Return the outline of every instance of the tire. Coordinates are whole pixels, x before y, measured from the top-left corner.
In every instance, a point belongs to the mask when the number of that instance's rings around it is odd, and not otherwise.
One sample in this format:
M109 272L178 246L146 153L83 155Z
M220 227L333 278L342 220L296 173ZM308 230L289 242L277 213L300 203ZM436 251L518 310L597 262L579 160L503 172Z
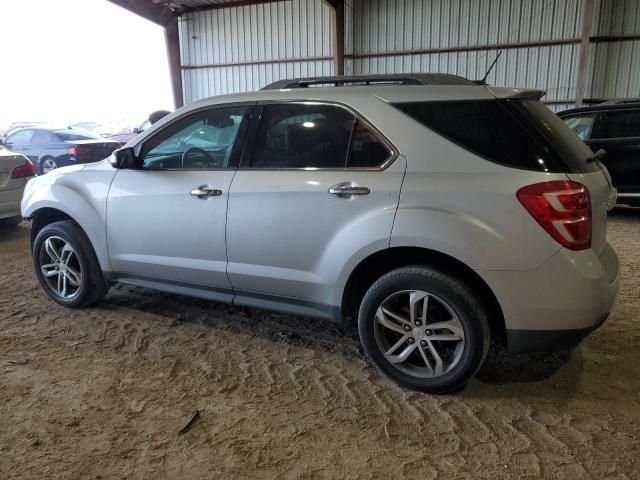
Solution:
M44 157L38 162L37 173L39 175L43 175L49 171L51 171L49 170L45 171L45 163L48 167L52 167L50 170L58 168L58 166L53 157Z
M402 387L428 393L446 393L460 390L479 370L487 354L490 343L490 329L485 310L472 290L451 276L425 266L411 266L394 270L380 277L367 291L360 306L358 317L359 334L365 351L376 368L385 376ZM427 328L437 324L440 328ZM410 310L415 312L412 318Z
M10 217L2 219L0 219L0 227L5 228L11 228L16 226L22 222L22 218L19 214L18 216Z
M64 220L45 226L37 235L34 241L32 250L34 267L37 277L43 289L51 299L62 305L73 308L79 308L93 304L101 300L109 288L105 280L92 246L86 235L76 223L70 220ZM45 276L45 271L52 274ZM56 262L56 257L62 261Z

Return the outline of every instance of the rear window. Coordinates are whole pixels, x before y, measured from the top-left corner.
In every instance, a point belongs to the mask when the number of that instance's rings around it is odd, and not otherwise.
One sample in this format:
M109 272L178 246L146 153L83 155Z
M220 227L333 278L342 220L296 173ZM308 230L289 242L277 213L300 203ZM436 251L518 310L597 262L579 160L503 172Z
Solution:
M55 135L62 141L72 141L89 140L93 140L101 138L90 134L81 133L72 131L67 131L63 130L61 131L54 131Z
M598 170L597 164L588 164L585 159L592 153L588 147L552 112L540 102L533 100L469 100L467 101L445 101L400 103L395 106L419 122L466 149L495 163L514 168L547 172L584 172Z

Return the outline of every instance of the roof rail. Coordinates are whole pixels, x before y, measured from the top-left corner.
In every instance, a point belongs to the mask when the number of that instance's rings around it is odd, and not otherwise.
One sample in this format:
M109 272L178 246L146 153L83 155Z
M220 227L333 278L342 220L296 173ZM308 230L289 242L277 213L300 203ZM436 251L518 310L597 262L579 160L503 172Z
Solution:
M335 76L289 79L285 79L274 82L262 88L262 90L268 90L289 89L328 86L354 86L387 84L402 85L475 85L475 83L462 77L450 74L443 74L412 73L408 74L380 74L361 76Z

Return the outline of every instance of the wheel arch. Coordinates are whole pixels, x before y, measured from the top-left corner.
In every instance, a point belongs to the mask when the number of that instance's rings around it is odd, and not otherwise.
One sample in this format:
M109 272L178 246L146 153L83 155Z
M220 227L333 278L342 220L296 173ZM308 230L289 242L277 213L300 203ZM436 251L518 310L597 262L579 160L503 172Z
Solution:
M420 247L392 247L374 253L365 258L353 269L346 282L342 295L341 309L342 315L348 321L356 319L358 309L366 291L379 277L392 270L411 265L425 265L450 274L478 293L479 299L486 308L492 334L502 341L506 341L506 325L501 307L495 295L489 286L478 273L461 261L441 252Z
M46 226L59 221L69 220L75 223L85 235L89 241L93 250L97 257L101 268L105 272L110 271L110 265L103 251L96 244L95 239L84 225L77 220L73 214L53 206L43 206L36 209L29 215L28 219L31 220L31 230L30 241L32 246L35 239L39 232Z
M68 214L59 209L48 207L43 207L33 212L30 217L31 221L31 242L32 246L36 237L41 230L49 224L64 220L71 220L82 229L82 226L73 218Z

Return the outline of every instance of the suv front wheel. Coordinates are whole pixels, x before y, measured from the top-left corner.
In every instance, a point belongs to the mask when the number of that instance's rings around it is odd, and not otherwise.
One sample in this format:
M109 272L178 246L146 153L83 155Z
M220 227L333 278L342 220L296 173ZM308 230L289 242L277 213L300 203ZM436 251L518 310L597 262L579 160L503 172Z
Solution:
M471 289L445 273L422 266L400 268L383 275L367 291L361 304L358 317L359 334L366 353L378 370L391 380L406 388L431 393L447 393L463 387L480 368L489 348L490 338L489 326L485 311Z
M33 243L33 256L34 266L37 277L48 296L59 304L69 307L81 307L93 304L102 299L108 289L91 243L83 231L74 221L64 220L47 225L39 231Z

